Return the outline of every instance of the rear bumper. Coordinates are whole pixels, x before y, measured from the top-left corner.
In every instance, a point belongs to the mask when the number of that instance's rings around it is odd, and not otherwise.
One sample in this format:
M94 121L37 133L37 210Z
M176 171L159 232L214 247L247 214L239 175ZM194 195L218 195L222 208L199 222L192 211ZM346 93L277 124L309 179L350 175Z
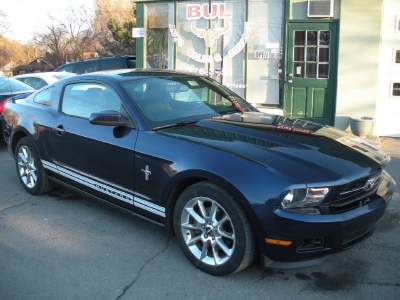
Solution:
M270 268L294 268L310 266L319 263L331 254L343 251L356 245L371 236L378 227L381 219L393 194L395 183L386 172L381 183L384 187L380 196L369 203L357 208L343 213L324 215L303 215L284 211L276 207L270 207L270 210L266 217L267 222L263 224L263 228L264 234L260 248L262 266ZM265 242L265 238L268 238L293 242L288 246L269 244Z

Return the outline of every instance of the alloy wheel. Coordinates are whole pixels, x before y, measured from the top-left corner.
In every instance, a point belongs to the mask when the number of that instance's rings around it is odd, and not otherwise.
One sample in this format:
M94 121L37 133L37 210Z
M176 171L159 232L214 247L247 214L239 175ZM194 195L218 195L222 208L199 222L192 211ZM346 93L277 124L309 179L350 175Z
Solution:
M182 212L181 219L181 232L184 240L190 252L199 260L208 265L215 266L223 264L230 259L235 249L236 240L235 233L231 218L223 208L215 201L206 197L195 197L186 204Z
M28 188L34 188L37 182L37 172L35 164L35 160L33 155L29 148L25 146L23 146L18 150L17 161L18 169L20 177L22 181Z

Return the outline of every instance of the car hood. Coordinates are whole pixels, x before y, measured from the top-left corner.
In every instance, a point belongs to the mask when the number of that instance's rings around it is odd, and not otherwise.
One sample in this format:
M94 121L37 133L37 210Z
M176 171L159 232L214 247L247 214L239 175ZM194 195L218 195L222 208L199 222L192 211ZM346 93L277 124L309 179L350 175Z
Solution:
M272 171L285 177L290 176L304 182L339 181L343 180L348 181L354 180L380 170L390 161L389 155L374 146L355 136L339 129L302 120L289 118L260 112L250 112L226 115L203 120L191 125L181 126L160 130L157 134L164 134L206 146L235 155L262 165Z

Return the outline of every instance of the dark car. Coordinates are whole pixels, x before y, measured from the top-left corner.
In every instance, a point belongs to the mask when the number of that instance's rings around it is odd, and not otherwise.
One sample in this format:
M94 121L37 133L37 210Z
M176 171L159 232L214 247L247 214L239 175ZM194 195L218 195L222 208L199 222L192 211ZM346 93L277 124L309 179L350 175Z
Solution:
M129 69L136 68L136 57L129 55L115 55L117 56L103 57L99 57L81 60L62 65L55 70L55 72L70 72L80 74L84 74L99 71L109 70L116 69Z
M4 76L0 76L0 128L1 132L0 135L0 139L4 138L3 137L3 132L1 124L1 113L5 104L9 99L16 98L21 99L26 97L31 94L35 91L32 87L21 82L15 79Z
M258 255L264 267L279 268L305 267L320 262L331 254L348 249L371 236L376 229L393 194L395 183L383 167L391 160L387 154L351 134L328 126L260 112L229 89L207 77L165 70L117 71L87 74L61 80L22 101L8 102L3 110L3 122L9 151L14 156L19 179L27 192L38 195L49 192L57 185L73 190L83 196L110 202L165 227L169 235L175 234L178 243L189 260L198 268L213 275L224 275L239 271L252 263Z

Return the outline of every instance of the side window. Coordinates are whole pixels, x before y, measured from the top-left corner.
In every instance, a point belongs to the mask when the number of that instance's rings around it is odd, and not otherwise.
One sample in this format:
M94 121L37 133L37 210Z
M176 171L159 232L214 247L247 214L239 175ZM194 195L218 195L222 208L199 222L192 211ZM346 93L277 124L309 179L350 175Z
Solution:
M123 66L122 61L121 59L116 59L112 58L114 59L102 59L100 60L101 66L101 70L108 70L124 68L127 66Z
M62 100L62 106L61 111L65 114L78 117L89 118L92 113L107 110L121 111L121 100L114 90L110 87L105 85L89 83L80 83L78 84L74 84L68 85L65 89Z
M51 104L51 94L54 89L54 87L50 87L46 89L37 93L34 98L33 101L33 102L44 105L50 106Z
M129 60L128 58L127 63L128 68L136 68L136 60L130 59Z
M99 71L98 62L99 61L91 61L87 62L77 63L75 72L79 74L91 73L92 72Z
M24 82L32 87L37 90L47 85L47 83L43 80L39 78L29 77Z
M61 67L56 71L59 72L73 72L74 66L74 64L69 64L67 65L66 65L62 67Z

